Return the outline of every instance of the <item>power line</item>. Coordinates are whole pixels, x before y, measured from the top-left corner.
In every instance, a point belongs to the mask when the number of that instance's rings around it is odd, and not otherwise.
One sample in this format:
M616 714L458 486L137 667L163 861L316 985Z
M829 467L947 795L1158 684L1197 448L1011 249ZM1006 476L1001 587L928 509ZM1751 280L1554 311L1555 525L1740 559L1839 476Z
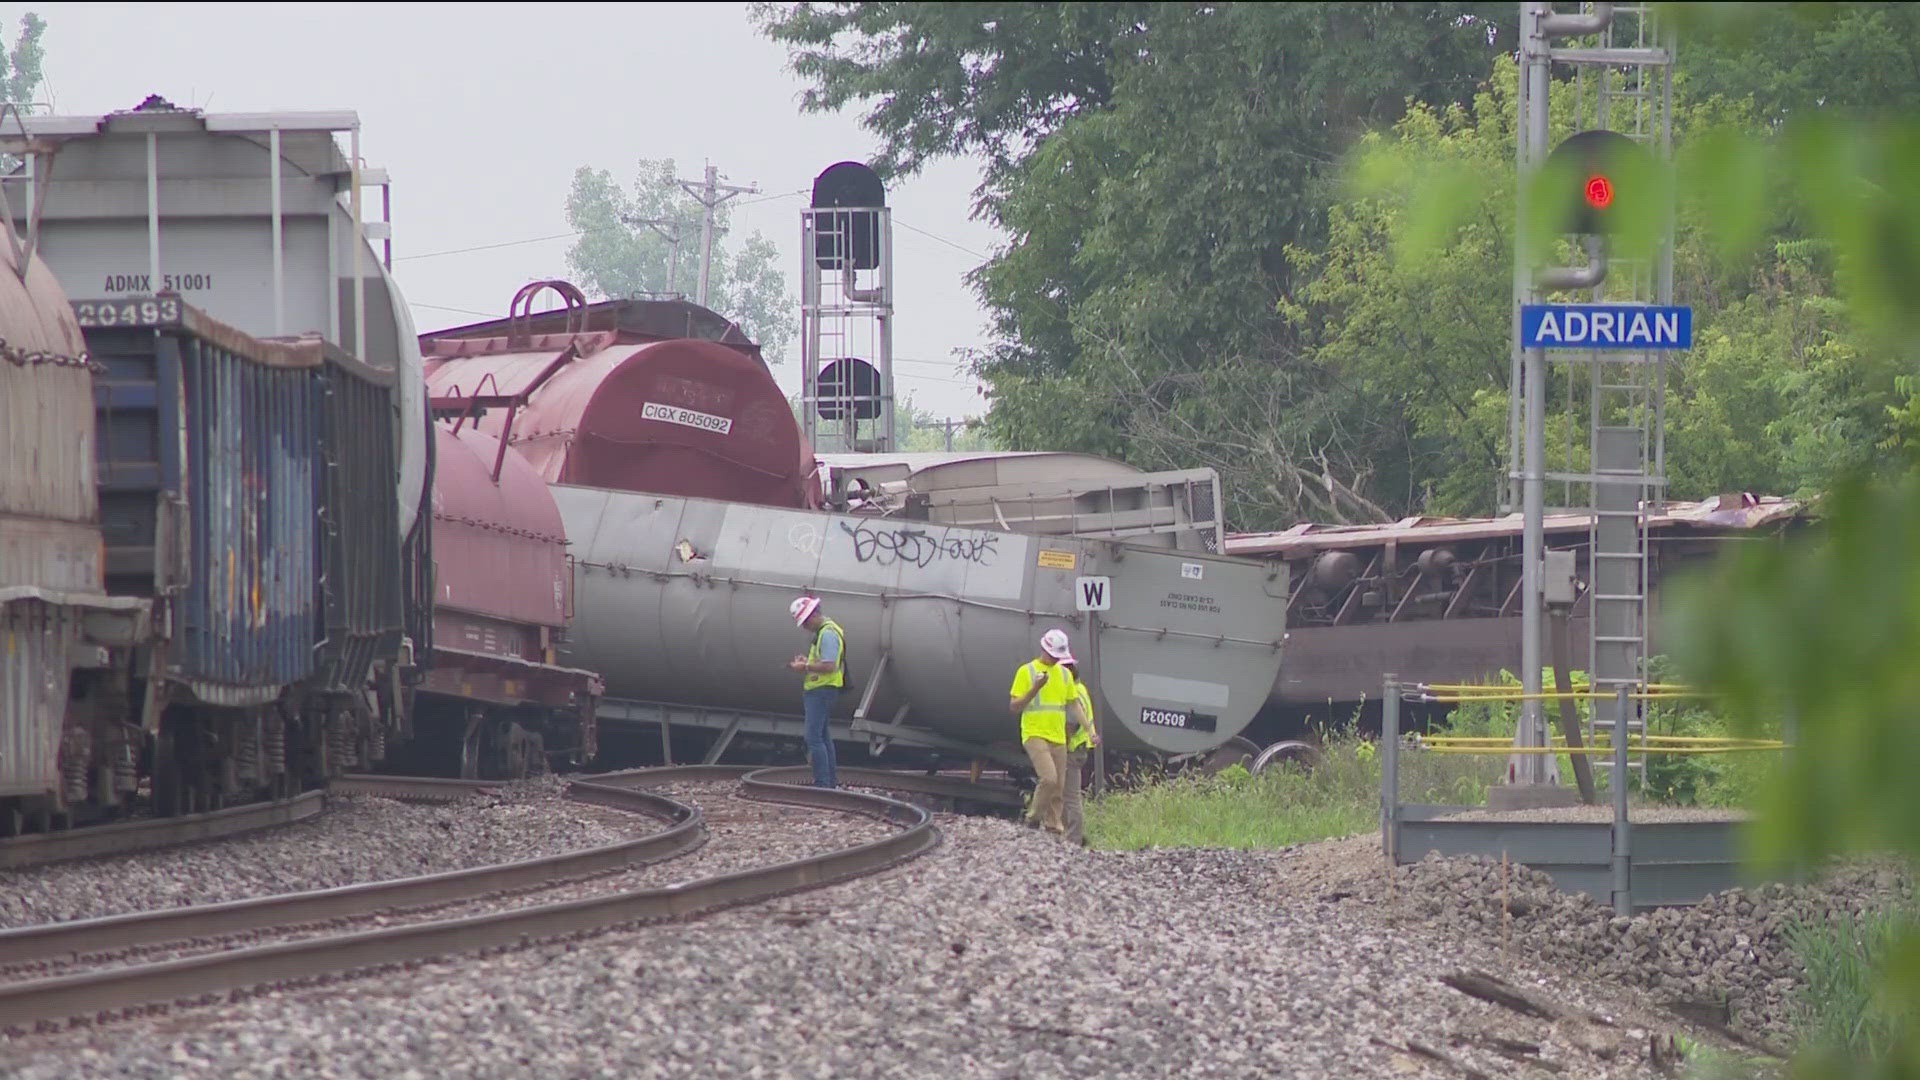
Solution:
M495 313L477 311L470 309L413 301L408 301L409 306L471 315L483 318L496 319L505 317Z
M895 223L911 231L922 235L969 255L982 260L987 260L991 257L946 238L910 224L895 216Z
M418 254L397 256L394 261L405 261L490 250L582 236L585 231L575 231L567 233L454 249Z

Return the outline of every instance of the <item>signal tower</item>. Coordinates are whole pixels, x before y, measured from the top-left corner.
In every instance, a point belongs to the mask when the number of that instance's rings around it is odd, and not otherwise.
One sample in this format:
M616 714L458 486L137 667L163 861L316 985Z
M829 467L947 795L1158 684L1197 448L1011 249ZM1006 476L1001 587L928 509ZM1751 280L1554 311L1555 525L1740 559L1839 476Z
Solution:
M885 453L896 448L892 351L893 283L891 219L882 183L870 168L855 162L838 162L816 177L811 205L802 211L801 332L803 379L801 398L803 431L815 451L834 453Z
M1540 699L1546 607L1565 617L1584 600L1589 621L1588 668L1595 691L1645 684L1650 634L1647 601L1648 517L1665 491L1664 417L1665 351L1612 349L1580 352L1522 348L1520 307L1545 300L1670 306L1673 298L1673 218L1670 196L1644 184L1638 190L1610 167L1640 153L1663 169L1670 165L1673 33L1658 26L1651 4L1584 3L1580 14L1556 12L1549 2L1522 2L1517 138L1521 224L1533 221L1530 198L1571 196L1577 209L1565 216L1562 233L1580 239L1585 265L1535 267L1522 229L1516 229L1507 508L1518 502L1523 514L1522 712L1515 747L1541 747L1551 744ZM1584 596L1575 585L1570 558L1547 559L1542 529L1548 485L1557 485L1563 507L1590 514L1589 569ZM1489 800L1507 805L1538 805L1569 801L1552 754L1516 754L1509 758L1505 788ZM1638 201L1631 212L1657 211L1664 226L1651 254L1628 259L1608 251L1608 212ZM1573 68L1574 135L1549 154L1551 70L1556 63ZM1568 439L1551 462L1546 442L1550 387L1562 392ZM1549 164L1568 171L1573 191L1533 187ZM1609 709L1592 709L1587 732L1613 727ZM1577 445L1573 430L1586 430L1585 446Z

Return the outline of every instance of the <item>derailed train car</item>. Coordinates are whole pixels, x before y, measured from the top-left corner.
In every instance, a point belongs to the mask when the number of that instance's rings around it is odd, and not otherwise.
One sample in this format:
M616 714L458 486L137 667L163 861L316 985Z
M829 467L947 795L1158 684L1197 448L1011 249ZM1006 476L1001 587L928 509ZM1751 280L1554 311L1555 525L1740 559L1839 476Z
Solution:
M1006 704L1013 669L1032 656L1042 630L1063 626L1085 662L1113 750L1149 754L1194 754L1233 740L1264 703L1281 665L1287 588L1285 566L1094 539L1001 532L556 484L554 492L574 548L577 607L569 654L577 664L606 673L605 719L712 730L711 759L738 733L793 734L797 688L782 661L804 641L787 614L787 604L800 593L817 594L850 635L850 681L840 703L838 737L872 744L1023 763Z
M153 801L162 813L204 809L264 791L282 790L384 757L386 739L399 733L396 684L389 679L406 642L397 517L398 454L389 419L395 374L366 366L315 337L276 341L253 339L168 296L155 300L82 301L75 305L102 373L95 388L102 441L97 453L107 586L115 594L151 598L154 630L141 644L135 668L143 726L153 734Z
M125 649L144 632L146 605L141 600L108 596L104 588L94 471L93 363L62 289L42 261L21 251L14 236L0 248L0 463L0 596L0 836L47 826L82 806L119 804L134 795L143 743L117 721L126 698Z
M416 689L413 738L392 764L412 773L444 773L471 778L515 777L590 760L597 751L595 707L603 688L599 675L557 663L557 653L571 619L572 583L562 522L547 486L519 454L467 422L466 403L438 399L435 406L457 417L437 427L432 523L435 533L434 643L430 666Z
M606 680L598 717L611 733L656 729L669 756L678 741L717 761L742 736L798 737L795 686L783 663L801 640L784 610L799 592L820 594L853 638L852 668L836 734L873 750L1024 761L1005 710L1006 685L1045 625L1065 625L1086 658L1117 751L1176 755L1206 752L1233 740L1264 701L1282 660L1286 568L1219 557L1218 479L1205 470L1149 475L1115 463L1056 455L848 456L814 459L773 377L733 326L682 304L628 300L589 305L565 282L539 282L520 293L507 320L437 332L421 341L434 400L485 414L480 427L525 454L552 488L572 553L573 621L559 655ZM530 300L541 287L558 291L567 307L533 315ZM823 500L855 513L819 513Z
M430 526L422 512L433 462L416 340L398 291L369 242L382 224L363 220L360 189L378 180L335 141L341 133L357 144L358 120L351 113L205 114L152 98L136 109L104 116L27 116L4 148L30 156L5 182L16 228L59 278L101 373L93 386L99 435L94 452L104 592L149 605L149 625L127 651L124 694L70 710L143 743L135 768L161 813L194 810L295 787L380 759L388 739L406 734L418 654L431 647ZM116 791L70 807L80 816L125 802Z

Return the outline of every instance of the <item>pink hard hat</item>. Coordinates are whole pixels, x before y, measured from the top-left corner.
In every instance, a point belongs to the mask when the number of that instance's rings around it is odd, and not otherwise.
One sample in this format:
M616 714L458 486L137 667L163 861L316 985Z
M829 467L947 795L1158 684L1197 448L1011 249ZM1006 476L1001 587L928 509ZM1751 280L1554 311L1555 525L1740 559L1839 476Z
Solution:
M804 625L807 620L821 604L821 600L817 597L807 596L795 599L790 605L789 610L797 625Z
M1076 662L1071 652L1069 639L1065 631L1055 628L1045 632L1040 639L1041 649L1057 662L1072 664Z

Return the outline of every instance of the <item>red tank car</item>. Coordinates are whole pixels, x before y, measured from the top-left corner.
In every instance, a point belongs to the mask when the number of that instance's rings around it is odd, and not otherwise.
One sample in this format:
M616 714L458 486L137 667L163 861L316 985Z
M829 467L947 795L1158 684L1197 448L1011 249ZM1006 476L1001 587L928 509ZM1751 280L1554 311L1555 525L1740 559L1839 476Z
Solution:
M570 619L571 577L562 522L550 492L536 471L518 454L463 418L436 425L436 461L432 504L435 560L434 648L430 673L416 688L416 736L408 750L412 767L444 772L479 778L511 778L542 771L550 765L584 762L596 752L594 709L602 687L597 674L555 664L555 651ZM443 401L435 400L436 412L452 411Z
M703 308L681 302L625 300L588 305L572 285L544 282L521 291L509 320L441 331L421 338L429 391L438 398L470 402L484 413L480 428L506 440L548 482L797 508L813 506L812 457L786 399L753 345L731 324ZM523 310L539 287L552 287L568 300L568 309L533 316Z

